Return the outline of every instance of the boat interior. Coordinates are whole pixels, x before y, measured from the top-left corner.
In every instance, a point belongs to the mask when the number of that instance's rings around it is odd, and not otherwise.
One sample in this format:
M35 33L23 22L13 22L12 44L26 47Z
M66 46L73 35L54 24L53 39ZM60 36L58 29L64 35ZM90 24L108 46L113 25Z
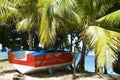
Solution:
M16 51L15 53L14 51L14 56L16 60L25 60L26 62L27 58L27 54L26 51ZM21 54L22 54L22 55L21 56Z

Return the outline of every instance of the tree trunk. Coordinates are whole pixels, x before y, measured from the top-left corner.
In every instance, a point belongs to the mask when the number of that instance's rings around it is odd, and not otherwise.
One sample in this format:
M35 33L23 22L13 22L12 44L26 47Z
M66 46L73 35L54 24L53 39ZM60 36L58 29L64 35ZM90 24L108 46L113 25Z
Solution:
M73 46L72 41L72 32L70 35L70 52L72 52L72 44ZM71 64L70 66L71 70L73 70L73 66Z
M73 46L72 41L72 34L70 34L70 42L71 40L70 45L71 43L70 48L71 53L72 51L72 44Z
M104 74L108 74L107 69L108 68L104 67Z
M33 50L33 36L32 31L27 32L29 33L29 50Z
M34 39L34 48L37 49L39 44L39 41L38 36L39 35L35 34Z
M116 62L113 63L113 71L117 73L118 74L120 74L120 51L118 54L118 59L114 61Z
M106 60L104 67L104 74L108 74L107 71L107 62Z
M85 72L85 55L86 47L84 41L83 42L82 50L80 62L79 69L80 72Z
M102 73L103 75L103 70L105 66L103 67L104 66L99 66L98 68L97 59L98 59L96 55L95 57L95 73L100 74Z
M73 79L76 79L76 47L74 45L74 64L73 75Z
M98 73L97 64L97 56L95 54L95 73Z

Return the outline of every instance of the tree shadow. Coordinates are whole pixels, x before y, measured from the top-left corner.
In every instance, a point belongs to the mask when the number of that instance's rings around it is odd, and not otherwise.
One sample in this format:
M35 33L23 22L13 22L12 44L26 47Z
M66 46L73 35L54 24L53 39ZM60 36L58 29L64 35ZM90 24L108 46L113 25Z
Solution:
M73 72L74 71L63 68L58 68L53 70L53 75L49 74L48 70L41 70L38 72L31 73L27 74L21 74L17 69L5 70L1 72L0 71L0 75L8 74L13 73L17 73L19 76L19 74L23 76L21 77L28 76L35 78L46 78L59 77L68 75L72 75L70 76L70 80L75 80L71 78L73 78ZM114 76L102 74L97 74L93 72L83 72L85 73L76 72L76 74L75 78L79 79L79 78L94 77L96 76L98 78L105 79L106 76L108 79L109 80L120 80L120 76ZM66 78L68 77L64 77L62 78ZM65 80L67 79L62 79Z
M48 72L48 70L41 70L38 72L26 74L25 75L36 78L46 78L59 77L68 75L72 75L71 77L72 79L70 80L76 80L74 79L73 79L73 71L72 70L68 70L64 68L60 68L58 69L54 69L53 75L50 75ZM96 77L101 79L105 79L106 77L110 80L119 80L117 76L117 78L113 77L110 75L101 74L97 74L93 72L87 72L87 71L83 73L77 72L76 73L75 77L76 79L90 77ZM67 78L66 76L65 78Z
M8 59L0 59L0 62L4 62L9 60Z
M111 75L103 74L98 75L102 77L102 78L107 77L108 77L109 80L120 80L120 76L118 75Z
M55 69L53 70L53 74L49 74L48 70L41 70L38 72L26 74L25 75L38 78L44 78L57 77L66 75L73 74L73 71L72 70L68 70L64 68L58 68L60 69Z
M95 77L96 76L98 78L102 79L106 79L107 77L107 80L120 80L120 76L115 76L107 74L97 74L93 72L87 72L87 71L84 73L80 73L79 77L81 78L88 77Z
M19 73L18 70L14 69L10 70L5 70L1 72L0 71L0 75L11 73L15 73L13 72Z

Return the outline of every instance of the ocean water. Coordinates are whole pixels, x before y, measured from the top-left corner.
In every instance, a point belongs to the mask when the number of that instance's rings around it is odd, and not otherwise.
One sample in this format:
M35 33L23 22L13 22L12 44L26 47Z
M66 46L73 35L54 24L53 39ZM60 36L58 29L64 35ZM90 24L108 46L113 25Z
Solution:
M85 60L85 70L91 72L95 72L95 56L93 55L86 55ZM108 74L113 75L119 75L113 71L112 66L110 67L112 68L107 69ZM79 57L78 61L80 59ZM80 55L79 56L80 58Z
M8 58L8 52L1 52L0 50L0 58Z
M87 55L85 58L85 69L86 71L95 72L95 68L94 63L95 65L95 59L93 55Z
M94 55L86 55L85 60L85 70L91 72L95 72L95 65L94 67L95 63L95 59ZM0 52L0 58L8 58L8 52ZM113 68L109 68L108 70L108 74L113 75L119 75L115 73L112 69ZM76 58L76 66L77 64L80 59L81 55L79 53Z

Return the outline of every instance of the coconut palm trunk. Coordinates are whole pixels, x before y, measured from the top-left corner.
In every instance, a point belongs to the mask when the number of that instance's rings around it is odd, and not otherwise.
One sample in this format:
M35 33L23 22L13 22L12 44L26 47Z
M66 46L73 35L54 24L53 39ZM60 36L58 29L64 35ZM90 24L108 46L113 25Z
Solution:
M72 40L72 34L70 34L70 44L71 42L70 49L71 53L72 51L72 45L73 47Z
M29 36L29 50L33 50L33 36L32 31L30 31L28 32Z
M98 63L97 62L98 57L95 55L95 73L100 73L100 67L97 67Z
M82 50L80 62L79 69L80 72L85 72L85 65L84 67L85 63L85 56L86 46L84 41L83 40L83 44L82 47L83 45Z
M108 74L107 69L108 68L104 67L104 74Z

